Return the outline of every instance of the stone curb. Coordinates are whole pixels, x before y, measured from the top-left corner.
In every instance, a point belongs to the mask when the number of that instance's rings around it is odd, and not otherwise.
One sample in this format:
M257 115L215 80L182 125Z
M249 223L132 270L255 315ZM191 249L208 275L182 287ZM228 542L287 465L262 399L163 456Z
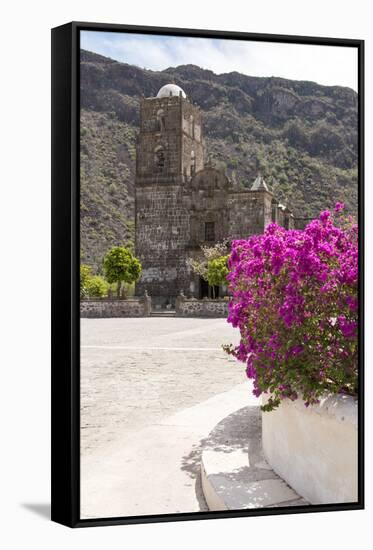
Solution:
M201 479L203 493L209 510L213 511L308 505L310 504L302 498L276 474L265 460L262 452L261 435L261 411L258 405L245 407L234 412L217 424L203 443L201 458Z

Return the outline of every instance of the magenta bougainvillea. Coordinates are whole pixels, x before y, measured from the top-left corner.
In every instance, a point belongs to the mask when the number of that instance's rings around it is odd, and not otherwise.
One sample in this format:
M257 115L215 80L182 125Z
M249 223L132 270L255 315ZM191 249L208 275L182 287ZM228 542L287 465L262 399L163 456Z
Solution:
M247 376L253 380L255 396L267 392L270 398L262 410L271 410L277 407L283 399L303 398L306 406L317 403L321 395L332 392L357 395L358 247L358 232L353 220L343 216L343 204L337 202L334 213L324 211L303 230L287 230L275 224L269 225L264 234L233 242L229 263L228 281L232 297L229 307L228 322L240 330L241 337L240 344L236 347L229 346L224 349L246 364Z

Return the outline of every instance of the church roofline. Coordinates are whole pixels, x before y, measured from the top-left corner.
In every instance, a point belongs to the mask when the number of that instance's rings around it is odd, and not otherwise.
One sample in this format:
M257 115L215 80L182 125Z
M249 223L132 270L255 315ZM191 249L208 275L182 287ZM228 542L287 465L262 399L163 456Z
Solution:
M261 175L262 174L258 174L251 187L251 190L254 191L269 191L269 189L264 179Z
M182 106L183 104L192 106L194 109L198 110L202 117L203 113L201 108L198 104L194 102L188 97L186 98L177 96L163 97L160 98L155 96L147 97L144 96L140 98L140 108L144 104L150 102L158 102L160 105L165 104L165 101L173 103Z
M243 194L244 194L265 193L273 197L274 193L268 189L260 189L242 188L233 188L229 190L230 193Z
M162 102L165 100L169 100L177 102L177 101L182 100L187 101L185 102L192 103L190 100L190 99L179 96L160 97L154 96L143 96L142 98L141 96L141 101L148 101L152 100L153 101L158 100L156 101Z

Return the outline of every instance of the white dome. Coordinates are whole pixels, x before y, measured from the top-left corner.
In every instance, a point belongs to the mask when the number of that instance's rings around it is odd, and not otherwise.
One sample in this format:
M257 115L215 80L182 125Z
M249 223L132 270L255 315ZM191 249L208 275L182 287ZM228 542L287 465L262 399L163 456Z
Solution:
M180 93L183 98L186 98L186 95L182 88L175 84L166 84L160 89L156 97L159 98L174 96L180 97Z

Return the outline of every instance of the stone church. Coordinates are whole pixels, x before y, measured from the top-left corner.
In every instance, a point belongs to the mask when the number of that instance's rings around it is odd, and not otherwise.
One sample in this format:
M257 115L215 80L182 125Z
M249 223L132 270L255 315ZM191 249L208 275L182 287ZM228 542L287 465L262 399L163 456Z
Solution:
M141 295L147 290L154 304L162 307L173 303L181 291L186 295L201 299L207 295L207 284L192 271L187 258L196 257L201 253L200 245L212 246L218 242L245 238L250 235L262 233L268 224L273 221L287 228L292 228L294 224L292 213L277 201L260 174L248 189L233 184L222 171L217 170L206 159L201 110L187 98L185 92L176 84L167 84L160 89L156 97L142 98L140 106L140 126L137 144L135 194L135 249L143 267L142 275L136 289L136 294Z

